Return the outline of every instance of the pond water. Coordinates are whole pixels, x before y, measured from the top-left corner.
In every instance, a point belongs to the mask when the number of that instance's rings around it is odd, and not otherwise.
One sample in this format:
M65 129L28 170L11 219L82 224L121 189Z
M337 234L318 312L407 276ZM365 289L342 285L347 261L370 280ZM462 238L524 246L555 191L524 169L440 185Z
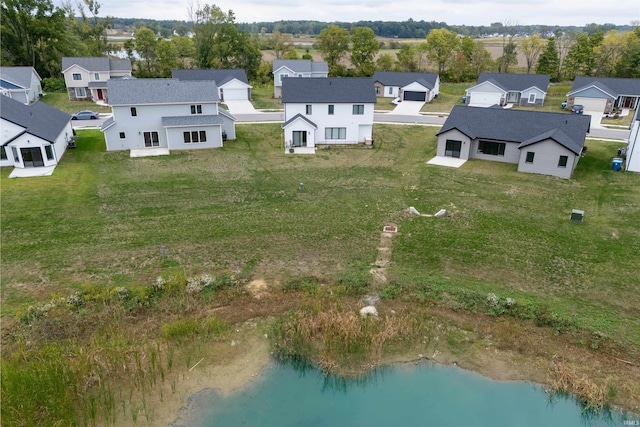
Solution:
M525 382L502 382L491 380L456 367L439 365L425 362L414 365L398 365L382 368L355 379L345 380L335 376L326 376L316 369L305 366L296 366L290 363L269 365L255 383L225 398L210 388L192 402L187 425L202 427L225 426L410 426L488 426L552 427L619 426L640 425L640 418L616 412L598 415L583 413L580 406L572 399L561 397L550 398L541 387Z

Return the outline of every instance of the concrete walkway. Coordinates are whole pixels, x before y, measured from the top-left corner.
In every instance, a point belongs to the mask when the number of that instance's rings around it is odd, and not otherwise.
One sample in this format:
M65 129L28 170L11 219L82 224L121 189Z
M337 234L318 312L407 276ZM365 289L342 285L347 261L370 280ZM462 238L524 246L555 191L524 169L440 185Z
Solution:
M55 166L48 166L46 167L36 167L18 168L14 168L8 177L9 178L24 178L28 177L49 176L54 172Z
M130 150L130 158L147 157L159 156L166 155L170 154L169 148L148 148L144 149L134 149Z
M250 101L246 100L227 100L222 103L226 104L228 108L232 115L254 114L258 113L256 109L253 106Z
M426 162L429 164L457 168L463 165L467 160L458 158L448 157L437 156Z
M425 103L417 101L408 101L406 100L399 103L398 104L391 113L393 114L406 115L419 115L419 113Z

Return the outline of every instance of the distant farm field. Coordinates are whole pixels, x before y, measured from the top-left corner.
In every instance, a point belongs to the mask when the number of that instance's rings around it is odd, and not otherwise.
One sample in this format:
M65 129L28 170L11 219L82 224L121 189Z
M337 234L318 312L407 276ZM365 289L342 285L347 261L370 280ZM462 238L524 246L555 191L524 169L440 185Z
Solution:
M10 169L3 167L0 192L2 231L2 313L10 314L26 304L75 291L88 283L100 286L121 286L150 283L159 275L178 269L187 275L235 271L277 282L298 277L316 277L326 283L366 279L375 260L382 227L391 221L400 229L393 242L388 278L400 294L414 285L429 283L441 290L463 289L525 301L541 301L582 326L640 346L640 318L637 305L638 277L632 266L640 262L640 175L611 171L610 164L619 144L588 141L589 152L580 162L573 180L518 173L515 165L473 160L456 170L424 164L435 154L437 127L375 125L375 149L328 149L311 156L283 155L280 124L267 125L238 125L238 140L227 142L223 149L173 153L167 157L130 159L127 153L107 153L99 131L79 131L78 149L67 152L51 178L7 179ZM429 214L447 208L447 215L440 219L407 216L409 205ZM572 208L586 211L585 223L575 225L567 221Z

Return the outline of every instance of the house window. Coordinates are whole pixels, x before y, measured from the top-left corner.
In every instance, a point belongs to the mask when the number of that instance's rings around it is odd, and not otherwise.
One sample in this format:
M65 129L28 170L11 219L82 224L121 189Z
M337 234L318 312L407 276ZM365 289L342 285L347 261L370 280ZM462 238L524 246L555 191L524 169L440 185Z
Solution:
M381 89L379 86L375 86L375 91L376 95L380 95Z
M54 159L53 150L51 145L47 145L43 148L45 148L45 152L48 160L52 160Z
M158 132L152 131L154 132L144 132L144 141L145 147L159 147L159 137Z
M183 135L184 143L191 143L191 133L187 131L182 133L184 134Z
M293 147L306 147L307 145L307 131L293 131L292 134L293 139L292 143Z
M82 77L80 73L73 73L72 76L73 80L76 81L81 81L82 79Z
M199 134L200 142L206 142L206 131L199 131Z
M353 105L353 115L363 115L364 113L364 105L362 104L355 104L357 105Z
M85 98L86 96L86 92L85 88L75 88L75 93L77 98Z
M17 163L19 163L19 157L18 152L16 147L12 147L12 153L14 158L14 162Z
M311 115L312 113L312 105L308 104L306 106L306 113L307 115Z
M283 79L289 76L287 75L289 74L284 73L282 74L280 74L280 81L282 84Z
M192 105L190 106L191 110L191 114L202 114L202 105Z
M329 106L328 104L328 115L334 115L334 105L330 104Z
M98 73L94 73L94 80L99 81L100 79L100 74Z
M560 156L559 159L558 167L559 167L563 168L567 166L568 158L568 156Z
M136 107L130 107L131 116L134 117L138 116L137 115L137 111Z
M461 152L462 141L456 140L446 140L445 147L445 156L447 157L460 158Z
M299 73L298 75L297 73L297 77L303 77L303 74Z
M8 159L5 147L4 146L0 146L0 160L8 160Z
M346 128L342 127L343 128L325 128L325 139L328 140L342 139L346 139Z
M220 100L223 101L224 101L224 97L223 88L219 88L220 96Z
M125 139L126 137L125 132L119 132L119 135L120 139Z
M478 147L478 153L487 155L504 156L506 143L502 143L490 141L484 141L480 140Z
M535 154L535 152L527 152L525 162L528 163L533 163Z
M529 97L528 102L531 103L535 103L536 99L536 95L535 93L531 93L530 95L529 93Z
M389 87L388 94L391 95L393 94L393 88L391 87Z

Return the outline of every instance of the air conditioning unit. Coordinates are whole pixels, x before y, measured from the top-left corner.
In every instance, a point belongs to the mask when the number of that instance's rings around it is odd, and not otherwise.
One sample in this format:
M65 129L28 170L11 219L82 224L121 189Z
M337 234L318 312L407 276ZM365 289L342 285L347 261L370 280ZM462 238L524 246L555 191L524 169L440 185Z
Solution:
M582 210L573 209L570 216L570 222L574 222L579 223L583 222L584 216L584 211Z

